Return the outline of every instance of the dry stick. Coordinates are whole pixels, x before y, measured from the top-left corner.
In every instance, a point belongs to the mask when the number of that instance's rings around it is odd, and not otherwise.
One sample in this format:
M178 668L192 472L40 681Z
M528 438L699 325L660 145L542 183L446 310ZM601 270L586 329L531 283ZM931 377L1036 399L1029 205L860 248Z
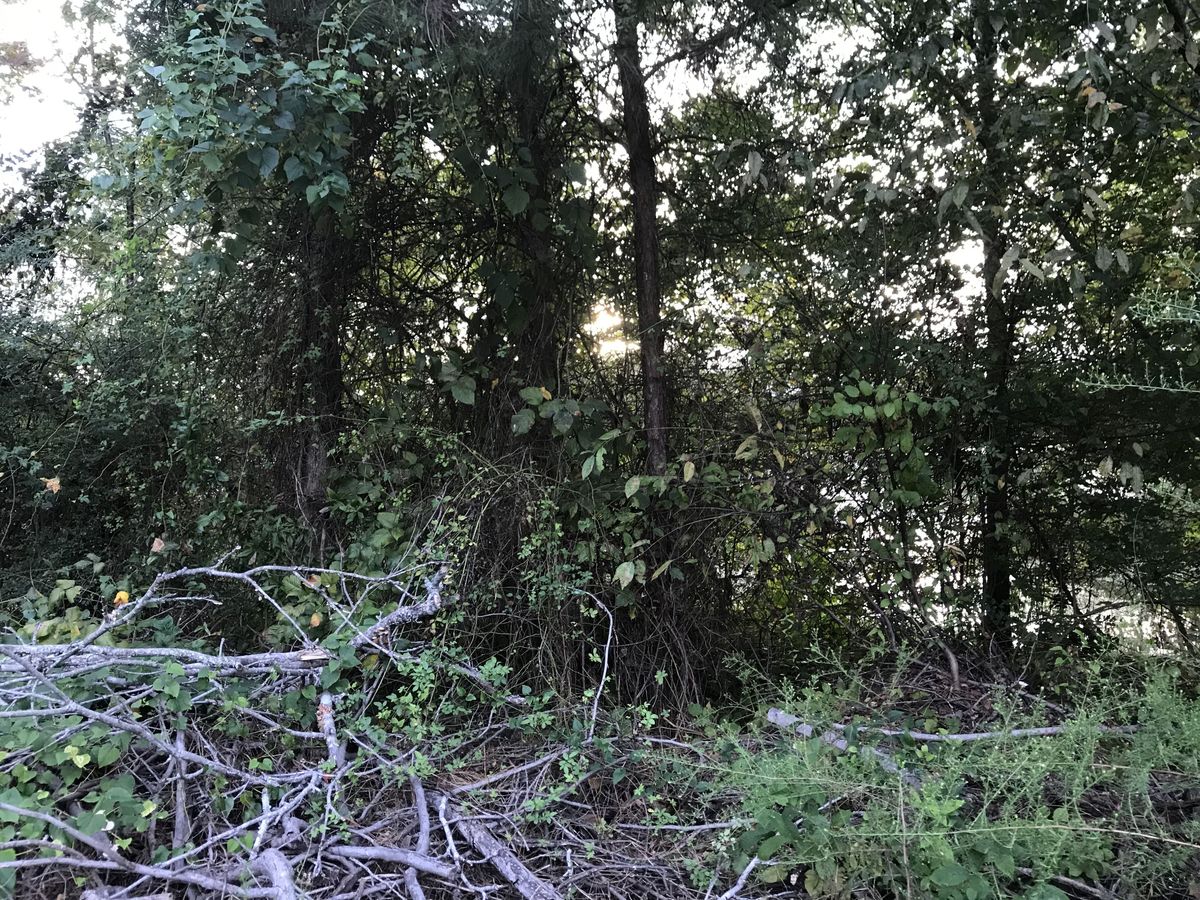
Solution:
M718 900L733 900L743 888L754 869L760 862L759 858L756 856L751 858L731 888L719 896Z
M1050 736L1060 735L1075 730L1072 726L1049 726L1032 728L1014 729L1004 731L950 734L929 733L902 729L892 729L876 727L863 727L856 729L860 733L881 735L891 737L909 737L915 741L932 742L966 743L1007 738L1016 738ZM1113 726L1097 725L1091 730L1103 734L1129 735L1137 732L1137 726ZM848 726L836 723L830 727L843 732Z
M354 846L342 845L330 848L325 851L328 856L344 859L357 860L374 860L398 864L409 867L441 879L450 880L455 877L456 868L428 856L401 849L377 846Z
M296 900L297 896L292 865L281 851L277 849L267 849L255 861L252 867L252 871L265 877L270 881L275 893L276 900Z
M187 841L190 830L187 809L187 796L186 767L182 759L177 759L175 763L177 770L175 786L175 799L174 822L172 841L172 856L180 852ZM184 733L181 729L176 732L175 743L176 752L181 754L186 748L184 742Z
M454 819L454 824L460 835L502 875L525 900L562 900L562 895L554 888L528 869L512 851L482 824L467 817L462 809L452 804L442 795L432 794L429 800L442 811L450 813Z
M184 862L189 858L205 851L235 836L247 833L265 819L274 818L282 821L302 803L320 784L322 780L321 772L314 772L308 784L296 789L295 796L280 806L273 812L265 812L254 818L209 837L205 842L163 861L162 866L173 866Z
M178 882L198 886L225 896L246 897L276 897L275 890L241 889L233 884L206 874L201 870L172 871L158 867L144 865L125 858L112 846L80 831L63 820L38 810L27 809L0 802L0 811L38 820L58 829L71 838L99 854L104 859L94 860L82 858L60 857L32 860L0 861L0 869L62 864L68 867L113 869L122 870L157 880Z
M895 729L871 728L859 729L860 733L873 733L893 737L906 736L918 741L933 742L966 743L988 740L1061 735L1072 730L1071 726L1051 726L1003 731L959 734L936 734ZM770 708L766 719L771 723L794 732L805 738L818 737L820 741L845 752L851 749L848 741L839 734L847 729L845 725L835 724L828 730L818 734L813 726L803 722L799 718L776 708ZM915 788L921 787L921 776L917 773L899 766L889 753L873 747L859 746L860 755L872 757L885 771L899 776L906 785ZM1126 735L1136 732L1137 726L1100 726L1093 726L1098 733Z
M414 807L418 821L419 830L416 848L416 852L423 855L428 854L430 842L430 818L424 788L419 778L415 775L411 775L409 780L414 796ZM425 895L419 881L416 869L410 866L405 871L404 876L405 884L409 894L410 900L426 900Z
M528 698L514 694L501 695L494 685L477 669L460 662L451 662L444 664L445 668L467 677L483 690L493 697L497 697L510 706L525 708L529 706Z
M613 615L606 605L593 595L585 591L579 591L592 599L608 617L609 623L609 628L604 650L601 677L596 689L591 711L591 719L588 730L587 738L589 742L593 739L599 713L599 706L608 675L609 659L614 635L615 625Z
M48 677L32 668L29 663L13 654L11 645L0 645L0 653L16 662L34 679L58 695L67 714L80 716L141 738L164 754L180 761L186 760L211 769L222 774L240 778L256 785L268 784L276 785L304 777L306 773L290 776L265 777L242 771L213 759L206 758L186 750L176 752L175 748L161 739L140 723L132 720L124 720L89 708L69 698Z
M29 868L59 865L79 869L125 871L149 879L185 884L222 895L295 900L297 895L291 862L276 848L262 849L272 822L291 812L323 778L320 772L312 770L277 776L257 776L188 749L180 731L170 743L132 717L121 718L73 700L58 687L57 680L123 664L136 680L169 660L183 666L186 674L276 674L306 676L329 661L329 654L315 645L291 653L266 653L232 657L176 648L119 648L94 645L106 633L134 618L147 604L176 598L158 596L159 586L172 579L201 576L232 579L250 585L257 595L278 607L253 576L259 572L333 571L270 566L239 573L224 572L215 567L182 569L159 576L141 598L83 638L68 645L0 645L0 671L28 676L31 697L46 704L42 709L1 711L5 718L77 715L138 737L178 766L175 781L174 855L161 866L144 865L122 857L109 841L86 835L46 813L1 805L0 809L46 821L101 857L95 860L72 853L47 859L7 861L0 868ZM198 772L220 772L263 787L310 779L293 799L272 812L265 789L262 816L213 838L186 852L180 852L192 833L187 818L187 763L199 766ZM414 794L422 832L417 854L385 847L335 847L328 851L332 857L356 861L375 859L407 866L413 882L418 870L451 881L461 870L461 860L450 839L453 867L429 856L429 810L419 781L414 781ZM250 860L218 873L194 867L184 870L173 867L232 833L247 832L259 825ZM434 614L443 604L439 585L447 570L444 566L432 579L426 579L427 599L418 605L398 608L356 639L356 647L373 641L391 627ZM324 738L331 759L337 768L344 766L345 748L338 743L332 697L327 691L320 699L320 733L291 732L294 736ZM269 888L242 888L225 879L248 869L250 873L271 883ZM360 578L371 583L394 584L395 575L384 579ZM422 900L419 883L413 900Z
M797 717L772 707L767 714L768 721L782 728L787 729L807 739L815 736L823 743L845 752L851 749L849 742L833 729L818 733L812 725L805 723ZM900 766L890 754L873 747L862 746L858 749L860 755L872 758L882 769L901 778L904 783L915 788L920 788L921 780L919 775Z
M1076 727L1068 725L1013 729L1003 731L949 734L930 733L909 730L868 727L857 728L858 733L875 734L891 737L909 737L916 741L935 742L966 743L1007 738L1020 738L1062 735L1074 731ZM768 721L785 728L800 723L799 719L773 707L768 713ZM1131 725L1121 726L1096 725L1089 729L1100 734L1129 735L1137 732L1138 726ZM836 723L830 727L838 731L846 731L847 725ZM812 726L802 725L811 732L803 736L811 737ZM847 749L842 741L835 745L842 749Z
M93 647L73 653L74 667L66 670L62 674L75 674L86 668L102 668L116 664L158 666L164 661L180 662L187 674L197 674L204 670L216 676L278 671L282 674L307 674L328 662L331 657L324 649L315 646L296 651L256 653L238 656L212 655L184 648L166 647ZM62 650L62 645L30 645L4 644L12 663L0 663L0 672L15 672L23 670L18 660L33 664L37 668L62 668L62 660L52 658Z
M566 753L567 748L563 747L554 750L536 759L484 777L474 782L449 788L446 793L455 795L467 793L509 778L530 770L548 765Z
M327 747L329 758L332 762L335 771L340 770L345 763L346 755L345 747L339 744L333 712L334 701L331 692L325 691L320 695L317 713L317 720Z
M433 615L442 607L443 599L440 586L448 570L444 564L433 576L424 580L427 593L426 599L418 604L400 607L382 618L373 626L351 640L351 646L358 650L369 644L375 645L394 625L407 624Z

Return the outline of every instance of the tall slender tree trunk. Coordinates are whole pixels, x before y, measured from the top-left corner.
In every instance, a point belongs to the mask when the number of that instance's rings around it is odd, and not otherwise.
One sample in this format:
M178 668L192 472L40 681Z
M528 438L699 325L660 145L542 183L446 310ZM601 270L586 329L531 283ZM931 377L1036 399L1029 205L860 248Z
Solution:
M629 173L634 221L634 256L636 271L637 313L643 381L645 427L648 451L647 469L652 475L665 472L667 455L667 424L666 387L663 369L664 330L661 315L660 253L656 218L657 198L655 164L645 80L642 68L635 11L631 0L613 0L616 23L615 56L622 90L625 143L629 157Z
M1000 276L1007 240L996 210L1003 204L1002 179L1007 168L996 130L999 124L996 81L997 35L991 21L991 0L976 0L973 6L979 143L983 152L983 180L977 212L984 252L982 271L986 325L985 385L988 393L987 453L981 503L982 553L982 589L984 628L994 650L1002 655L1012 650L1012 567L1009 472L1011 457L1009 378L1012 356L1012 315L1005 302L1004 288Z
M301 347L303 353L301 390L308 393L306 400L308 419L299 461L298 498L300 509L319 535L326 494L330 456L340 431L344 387L341 336L344 290L351 274L346 271L349 260L344 258L333 211L327 208L305 227L304 253L310 264L309 281L304 299Z
M553 204L558 186L552 182L554 170L563 164L563 149L547 132L548 116L557 77L555 11L543 0L516 0L513 10L513 49L517 56L515 64L507 79L507 89L516 114L517 136L535 176L535 183L523 185L529 195L529 210L533 211L542 203ZM551 241L546 229L536 227L534 217L526 213L516 224L516 246L522 257L525 276L529 280L528 320L517 342L527 383L544 386L555 382L559 354L558 287Z

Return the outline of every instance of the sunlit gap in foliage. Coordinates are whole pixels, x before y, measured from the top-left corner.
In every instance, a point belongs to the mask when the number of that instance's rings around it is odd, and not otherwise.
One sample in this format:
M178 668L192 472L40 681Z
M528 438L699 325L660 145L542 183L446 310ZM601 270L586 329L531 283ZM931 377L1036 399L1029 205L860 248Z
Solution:
M585 331L596 341L597 350L601 356L608 357L620 356L636 349L638 343L626 339L623 335L624 319L610 304L602 303L594 306L592 320L584 326Z

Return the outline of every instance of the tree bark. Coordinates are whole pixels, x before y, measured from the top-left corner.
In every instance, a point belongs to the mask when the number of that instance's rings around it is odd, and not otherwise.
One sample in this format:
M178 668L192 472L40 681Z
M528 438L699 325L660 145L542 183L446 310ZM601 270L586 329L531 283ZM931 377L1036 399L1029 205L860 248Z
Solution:
M629 158L629 171L634 223L634 256L636 272L637 314L643 381L645 427L647 444L647 471L652 474L661 474L666 470L667 442L666 384L663 369L664 334L661 312L660 253L656 218L657 198L655 163L646 89L637 32L637 20L631 0L613 0L617 39L614 50L622 90L625 143Z
M304 253L310 264L309 282L304 300L301 348L303 354L301 389L307 392L308 425L304 431L304 443L300 458L298 483L299 505L310 526L316 527L321 518L326 494L329 457L340 433L342 402L344 388L341 333L345 286L350 276L348 262L344 257L333 211L326 207L305 228Z
M1012 325L999 275L1008 243L996 210L1004 202L1000 189L1005 162L995 131L999 123L995 69L997 64L997 35L990 20L990 0L976 0L974 25L978 127L978 138L983 154L983 176L977 213L984 252L982 271L986 325L985 386L988 394L987 449L981 499L983 625L994 650L1002 655L1012 650L1012 559L1009 533L1010 507L1009 471L1012 453L1010 422L1009 376L1012 356Z

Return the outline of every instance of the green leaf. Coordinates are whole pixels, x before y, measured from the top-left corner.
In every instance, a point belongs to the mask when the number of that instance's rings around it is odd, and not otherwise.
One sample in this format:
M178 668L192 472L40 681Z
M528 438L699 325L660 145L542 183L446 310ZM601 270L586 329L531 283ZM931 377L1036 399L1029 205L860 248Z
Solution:
M760 860L768 860L776 854L788 841L788 836L777 834L763 841L757 851L757 855Z
M451 385L451 394L458 402L467 405L473 405L475 401L475 382L472 377L464 375L455 380Z
M523 435L530 431L535 421L535 415L532 409L523 409L512 416L511 423L512 431L514 435Z
M107 766L117 761L123 751L117 745L108 744L99 746L94 748L95 761L98 766Z
M291 183L302 177L305 173L305 167L303 162L297 157L293 155L288 157L284 164L284 171L288 182Z
M639 476L636 475L629 478L625 485L624 491L626 498L631 498L637 493L640 488L641 482Z
M274 147L267 147L262 150L262 160L259 171L261 177L266 178L273 172L278 165L280 158L280 152Z
M595 455L590 455L585 461L582 467L581 477L586 480L593 471L595 467L596 458Z
M634 578L636 573L636 568L634 562L630 561L626 561L618 567L613 577L619 584L622 589L627 588Z
M523 189L517 185L512 185L505 190L502 196L502 200L512 216L517 216L524 212L528 206L530 199L529 194Z
M565 433L570 430L574 421L574 417L570 410L564 407L558 410L553 417L553 422L555 429L558 433Z
M542 392L542 388L530 386L521 389L519 393L520 397L528 403L535 407L541 405L545 398Z
M87 835L91 835L101 832L107 825L107 817L100 811L93 810L81 813L75 817L75 826L82 832Z
M941 887L956 887L967 881L971 874L958 862L951 862L943 865L934 871L930 876L930 881Z

